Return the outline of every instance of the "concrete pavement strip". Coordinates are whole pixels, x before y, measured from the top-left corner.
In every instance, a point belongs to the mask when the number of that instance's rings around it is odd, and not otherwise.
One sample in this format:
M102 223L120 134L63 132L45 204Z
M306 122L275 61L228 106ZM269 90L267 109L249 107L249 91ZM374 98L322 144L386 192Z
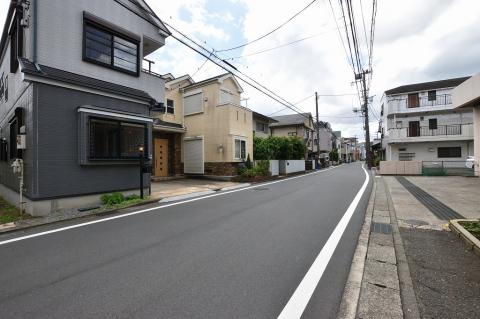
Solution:
M216 193L217 192L213 190L209 190L207 191L195 192L182 195L173 196L164 198L160 200L159 199L159 203L164 203L171 202L175 201L188 199L196 197L208 195Z
M399 232L394 209L389 192L381 176L375 176L374 185L368 206L363 227L361 231L342 299L337 316L340 319L367 318L420 318L406 258Z
M248 183L241 183L241 184L230 186L222 188L221 187L221 191L225 191L237 189L250 186L252 184Z
M479 256L480 256L480 240L478 239L465 229L459 222L466 221L464 222L473 221L478 221L478 219L459 219L457 220L451 220L449 224L449 228L455 232L458 236L462 238L471 249Z

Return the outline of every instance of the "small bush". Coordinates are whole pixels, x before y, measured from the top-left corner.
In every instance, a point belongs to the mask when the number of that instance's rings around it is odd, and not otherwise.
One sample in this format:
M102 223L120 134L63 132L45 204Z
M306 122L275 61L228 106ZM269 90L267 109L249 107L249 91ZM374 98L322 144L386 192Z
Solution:
M245 168L241 170L239 170L239 174L243 177L247 177L249 178L257 176L269 176L270 172L269 171L269 161L263 160L265 161L259 161L255 167L249 168Z
M252 162L250 158L250 154L248 154L247 157L245 164L245 165L247 169L251 169L253 166Z
M104 205L106 205L110 206L122 203L125 199L124 195L121 193L118 192L110 194L105 194L101 196L101 200Z

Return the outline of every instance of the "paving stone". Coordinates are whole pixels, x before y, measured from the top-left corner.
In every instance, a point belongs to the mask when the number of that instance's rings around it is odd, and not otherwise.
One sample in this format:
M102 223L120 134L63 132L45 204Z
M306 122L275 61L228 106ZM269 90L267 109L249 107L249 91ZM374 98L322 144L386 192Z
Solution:
M367 259L369 259L373 261L379 261L391 264L396 265L396 261L395 250L393 246L385 246L379 245L372 243L369 244L367 255Z
M371 243L384 246L389 246L393 247L393 238L391 234L373 233L371 233L370 236L370 243Z
M390 222L390 217L379 216L374 214L373 219L372 217L372 221L378 223L382 223L389 224Z
M403 314L401 306L401 299L398 291L387 288L383 288L367 282L363 282L359 305L356 318L363 319L383 319L387 318L392 319L399 319L403 318Z
M369 282L373 284L378 284L399 291L399 285L398 278L397 269L396 265L374 261L367 259L365 263L364 277L364 281Z

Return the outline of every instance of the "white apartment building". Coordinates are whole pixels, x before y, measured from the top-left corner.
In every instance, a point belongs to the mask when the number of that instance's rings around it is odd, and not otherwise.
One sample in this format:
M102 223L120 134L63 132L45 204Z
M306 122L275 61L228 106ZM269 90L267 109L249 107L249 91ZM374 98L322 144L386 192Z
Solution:
M386 156L386 160L414 161L446 161L457 162L460 167L468 155L473 155L474 150L473 141L473 113L471 108L459 109L454 109L451 94L453 89L470 77L463 77L430 82L405 85L385 91L382 100L381 112L383 119L382 133Z

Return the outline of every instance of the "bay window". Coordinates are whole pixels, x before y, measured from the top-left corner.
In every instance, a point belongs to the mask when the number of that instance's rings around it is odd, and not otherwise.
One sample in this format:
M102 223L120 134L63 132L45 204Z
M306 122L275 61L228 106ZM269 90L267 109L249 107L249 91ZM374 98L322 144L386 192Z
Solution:
M147 146L147 128L145 124L133 123L101 118L90 118L89 123L90 130L89 153L89 159L94 160L108 160L131 159L139 158L140 154L139 147L145 147L145 154L148 154Z

